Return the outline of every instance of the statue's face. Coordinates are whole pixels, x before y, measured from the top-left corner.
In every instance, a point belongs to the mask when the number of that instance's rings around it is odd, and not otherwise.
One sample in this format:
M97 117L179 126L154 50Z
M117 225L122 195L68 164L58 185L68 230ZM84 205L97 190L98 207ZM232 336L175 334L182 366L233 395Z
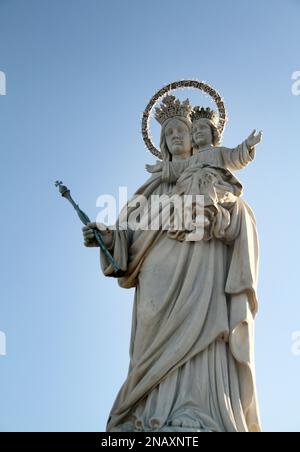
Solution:
M193 123L192 128L192 134L193 140L196 146L204 146L212 144L213 140L213 137L211 127L209 123L206 119L200 119Z
M178 119L174 118L174 119L170 120L165 129L165 134L167 146L171 154L175 156L180 156L189 155L191 152L191 135L188 126Z

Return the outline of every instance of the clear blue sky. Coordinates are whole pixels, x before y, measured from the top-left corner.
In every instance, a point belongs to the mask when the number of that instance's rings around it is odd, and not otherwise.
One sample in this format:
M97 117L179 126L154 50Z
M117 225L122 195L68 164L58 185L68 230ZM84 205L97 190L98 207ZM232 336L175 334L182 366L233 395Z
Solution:
M300 330L299 269L299 126L300 98L291 94L291 74L300 69L299 46L300 0L219 0L212 2L200 0L129 0L0 0L0 68L7 76L7 96L0 96L1 225L0 328L7 335L7 357L0 357L0 430L103 431L110 408L127 372L133 290L120 289L115 280L106 278L100 272L98 250L83 248L79 220L64 200L60 199L53 183L59 177L72 189L73 195L92 218L97 216L96 198L103 193L118 194L118 186L128 186L129 196L146 180L145 163L154 163L154 158L144 147L140 133L141 113L152 94L166 83L183 78L197 78L209 82L221 92L227 103L230 119L223 141L225 146L234 146L243 140L253 128L264 129L264 141L258 150L256 161L239 175L245 186L245 198L256 213L261 243L261 262L259 288L260 309L256 331L257 380L264 431L300 431L300 388L299 384L300 358L292 354L292 332Z

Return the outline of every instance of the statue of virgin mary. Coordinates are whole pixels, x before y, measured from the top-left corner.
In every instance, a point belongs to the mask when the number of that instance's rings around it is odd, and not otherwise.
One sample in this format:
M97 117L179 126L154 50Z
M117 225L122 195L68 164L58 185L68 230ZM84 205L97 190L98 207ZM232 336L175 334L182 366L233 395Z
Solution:
M225 221L222 236L212 233L202 240L188 241L165 230L134 230L119 227L119 221L112 227L107 227L102 233L109 250L122 269L116 276L114 269L100 249L101 268L105 276L118 278L119 285L124 288L135 288L130 345L130 363L127 377L118 394L111 410L107 424L107 432L260 432L260 424L255 386L253 330L257 304L258 240L254 215L242 196L237 196L226 210L229 214L221 215L214 225L220 229L220 222ZM160 146L162 161L152 172L151 177L138 189L130 202L129 215L135 212L132 201L141 195L149 199L151 195L171 194L174 190L177 182L193 164L191 108L188 103L175 100L173 107L157 115L162 127ZM233 150L244 162L253 160L253 147L240 146L240 154ZM84 228L85 245L93 245L92 230L96 224ZM221 163L212 162L210 167L214 172L222 171ZM217 216L219 212L211 211L207 218L211 226L213 215Z

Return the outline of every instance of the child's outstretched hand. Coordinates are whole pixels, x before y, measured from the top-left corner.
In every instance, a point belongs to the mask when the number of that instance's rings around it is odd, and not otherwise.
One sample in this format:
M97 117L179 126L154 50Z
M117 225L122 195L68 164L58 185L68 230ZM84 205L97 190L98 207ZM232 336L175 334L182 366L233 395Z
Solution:
M159 161L157 161L155 165L146 164L145 167L148 172L153 173L161 171L163 167L163 162Z
M249 136L246 141L247 146L250 148L251 148L260 143L261 143L263 135L263 132L261 131L258 133L257 134L255 129Z

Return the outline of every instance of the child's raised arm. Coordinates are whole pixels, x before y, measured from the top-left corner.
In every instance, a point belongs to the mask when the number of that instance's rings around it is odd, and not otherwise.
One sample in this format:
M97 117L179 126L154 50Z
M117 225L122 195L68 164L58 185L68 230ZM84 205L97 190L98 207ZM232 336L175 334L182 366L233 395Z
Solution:
M233 149L225 148L221 148L221 152L223 160L224 166L230 170L235 171L240 170L247 166L251 162L252 162L255 156L255 146L261 142L263 134L261 130L258 134L255 129L244 142Z

